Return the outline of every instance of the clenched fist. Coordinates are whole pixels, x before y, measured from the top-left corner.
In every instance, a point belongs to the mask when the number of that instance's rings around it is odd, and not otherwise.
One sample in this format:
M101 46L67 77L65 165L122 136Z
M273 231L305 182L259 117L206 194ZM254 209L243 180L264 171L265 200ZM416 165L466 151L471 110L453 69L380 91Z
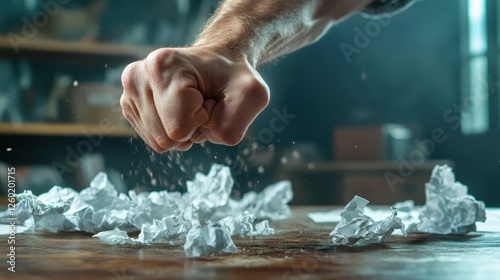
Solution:
M198 46L185 48L163 48L152 52L144 60L135 62L127 66L122 75L123 93L120 102L123 114L143 140L157 152L176 150L184 151L190 149L193 144L208 141L215 144L236 145L242 140L248 127L269 102L269 89L261 77L245 58L229 58L209 48Z

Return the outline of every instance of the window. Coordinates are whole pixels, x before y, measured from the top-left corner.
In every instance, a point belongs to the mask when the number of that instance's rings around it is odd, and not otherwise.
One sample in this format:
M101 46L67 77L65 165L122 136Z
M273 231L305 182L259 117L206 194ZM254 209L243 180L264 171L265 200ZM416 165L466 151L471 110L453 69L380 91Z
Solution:
M489 107L488 64L488 44L487 21L487 11L486 0L467 0L465 4L466 18L462 27L463 37L462 43L463 49L462 87L461 102L461 129L464 134L477 134L486 132L489 128Z

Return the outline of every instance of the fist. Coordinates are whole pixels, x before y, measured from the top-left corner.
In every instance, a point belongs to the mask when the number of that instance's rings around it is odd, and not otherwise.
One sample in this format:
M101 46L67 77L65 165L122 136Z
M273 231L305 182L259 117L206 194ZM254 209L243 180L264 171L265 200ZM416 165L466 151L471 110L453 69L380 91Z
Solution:
M257 116L269 103L269 90L262 78L244 57L231 59L204 47L190 47L188 48L163 48L152 52L143 60L132 63L125 68L122 75L123 92L120 102L124 116L144 141L156 152L175 150L185 151L191 148L193 144L208 141L212 143L232 146L238 144L243 138L249 126Z

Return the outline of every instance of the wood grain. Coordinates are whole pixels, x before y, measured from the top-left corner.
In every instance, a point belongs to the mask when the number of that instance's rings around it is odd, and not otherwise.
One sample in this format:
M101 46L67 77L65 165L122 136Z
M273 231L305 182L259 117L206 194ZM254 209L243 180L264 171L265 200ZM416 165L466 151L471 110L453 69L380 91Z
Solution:
M156 279L329 279L333 278L366 279L390 278L397 279L495 279L500 273L500 232L480 232L462 236L443 236L420 234L412 234L407 237L391 236L385 244L360 248L336 247L331 246L331 239L328 235L333 228L333 224L321 225L315 224L306 218L307 211L323 211L332 208L310 207L295 207L291 219L284 221L270 222L277 232L274 236L262 238L248 238L234 237L234 241L239 250L239 254L216 256L193 259L186 258L182 248L182 241L177 241L173 244L163 243L150 246L109 246L85 233L52 233L19 234L16 238L17 252L16 273L8 272L3 261L0 279L110 279L121 280ZM3 255L6 250L6 240L2 238L1 250Z

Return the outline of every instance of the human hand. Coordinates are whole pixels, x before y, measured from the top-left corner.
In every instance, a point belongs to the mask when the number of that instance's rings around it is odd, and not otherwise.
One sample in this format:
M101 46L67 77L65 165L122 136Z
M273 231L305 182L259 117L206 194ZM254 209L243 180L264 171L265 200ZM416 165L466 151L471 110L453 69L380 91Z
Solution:
M162 48L150 53L146 59L132 63L125 68L122 75L123 93L120 102L124 116L143 140L157 152L176 150L184 151L190 149L194 143L201 143L207 140L212 143L232 146L238 144L243 138L249 126L257 116L269 103L269 90L262 78L244 57L228 57L209 47L197 46L185 48Z

